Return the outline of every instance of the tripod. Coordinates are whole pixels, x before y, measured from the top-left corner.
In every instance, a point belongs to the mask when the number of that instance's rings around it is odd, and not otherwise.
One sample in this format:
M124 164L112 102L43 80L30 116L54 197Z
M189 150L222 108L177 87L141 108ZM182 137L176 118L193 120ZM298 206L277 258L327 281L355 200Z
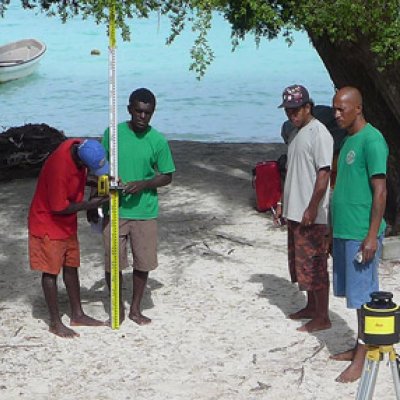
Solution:
M391 368L393 381L397 400L400 400L400 385L399 370L397 364L395 351L392 345L384 345L378 346L370 345L366 345L367 349L367 352L360 381L357 393L356 400L371 400L373 395L380 361L384 360L384 355L387 353L389 357L389 363Z

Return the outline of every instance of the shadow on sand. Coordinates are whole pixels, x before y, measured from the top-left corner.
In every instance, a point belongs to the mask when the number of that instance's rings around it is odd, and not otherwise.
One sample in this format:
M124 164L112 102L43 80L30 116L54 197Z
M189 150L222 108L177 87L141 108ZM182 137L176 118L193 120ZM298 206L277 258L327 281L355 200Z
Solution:
M256 274L251 276L250 282L260 283L264 286L262 290L258 295L259 297L266 298L270 304L279 308L284 314L286 318L292 313L304 307L306 303L306 298L303 292L299 291L296 285L285 279L271 274ZM309 333L308 334L315 336L320 342L325 344L330 354L334 354L348 349L347 345L351 344L354 340L355 335L354 331L350 328L345 320L338 314L330 310L330 318L332 323L332 327L326 330ZM339 348L337 342L339 337L342 341Z

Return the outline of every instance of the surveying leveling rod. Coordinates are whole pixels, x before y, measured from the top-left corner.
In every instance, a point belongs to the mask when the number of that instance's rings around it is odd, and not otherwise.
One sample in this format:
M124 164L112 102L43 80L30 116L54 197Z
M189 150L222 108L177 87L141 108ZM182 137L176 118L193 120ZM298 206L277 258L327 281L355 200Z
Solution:
M111 259L111 325L112 329L119 329L120 321L119 299L120 295L119 290L119 193L117 189L118 169L118 151L117 128L117 101L116 78L116 44L115 21L115 1L110 0L109 5L109 99L109 133L110 141L109 145L110 153L110 174L112 178L110 185L110 223L111 233L110 237Z

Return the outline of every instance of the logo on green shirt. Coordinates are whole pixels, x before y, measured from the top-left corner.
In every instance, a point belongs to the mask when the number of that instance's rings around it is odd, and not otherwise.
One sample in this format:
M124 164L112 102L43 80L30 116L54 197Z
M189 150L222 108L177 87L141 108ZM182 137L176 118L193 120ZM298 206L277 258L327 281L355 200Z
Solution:
M346 162L349 166L350 165L354 163L356 154L355 154L354 150L350 150L347 154L346 157Z

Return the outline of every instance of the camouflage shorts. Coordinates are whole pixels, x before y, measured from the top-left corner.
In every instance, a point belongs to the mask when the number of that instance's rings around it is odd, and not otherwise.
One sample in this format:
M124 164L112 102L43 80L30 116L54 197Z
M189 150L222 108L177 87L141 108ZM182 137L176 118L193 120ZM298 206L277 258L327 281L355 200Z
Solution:
M327 267L327 239L328 229L326 225L316 224L309 226L301 226L299 222L288 221L288 259L290 276L292 282L298 282L299 289L309 291L320 290L329 286L329 277Z

